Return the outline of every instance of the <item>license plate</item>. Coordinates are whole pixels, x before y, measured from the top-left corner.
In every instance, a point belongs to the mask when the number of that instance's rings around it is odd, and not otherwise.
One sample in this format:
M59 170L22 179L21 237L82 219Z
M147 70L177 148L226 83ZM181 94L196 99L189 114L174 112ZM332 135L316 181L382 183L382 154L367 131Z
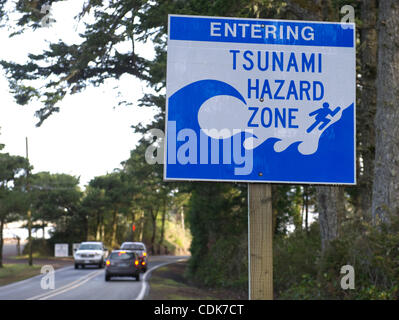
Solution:
M128 265L128 263L120 263L119 266L122 267L127 267Z
M86 260L83 262L87 263L90 263L90 260Z

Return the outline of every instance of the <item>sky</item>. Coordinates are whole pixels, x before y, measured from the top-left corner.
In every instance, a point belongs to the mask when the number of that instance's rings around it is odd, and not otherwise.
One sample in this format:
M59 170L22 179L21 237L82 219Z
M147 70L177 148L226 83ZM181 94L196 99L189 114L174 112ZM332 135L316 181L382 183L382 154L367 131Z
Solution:
M137 100L142 97L144 92L151 92L146 83L130 76L123 76L118 80L113 79L105 82L102 86L95 88L89 86L82 92L67 97L59 104L60 112L52 115L39 127L34 126L38 121L34 114L42 105L37 101L25 106L17 105L10 91L4 71L0 69L0 142L6 145L2 151L15 155L25 156L25 138L28 137L29 159L34 168L32 172L48 171L52 173L65 173L80 177L80 184L83 188L94 176L103 175L120 167L120 162L127 159L140 138L140 134L134 134L132 125L151 122L155 112L152 108L141 108L137 106ZM78 32L82 32L73 18L80 10L84 0L55 3L50 12L56 20L50 27L28 32L10 39L4 29L0 34L1 44L0 59L22 63L27 60L27 53L39 54L48 47L46 43L60 39L67 43L79 42ZM153 44L151 42L144 44L136 44L136 51L148 59L154 56ZM131 102L133 106L117 106L120 100ZM117 96L120 91L121 97Z
M123 76L118 80L110 80L100 87L95 88L88 86L83 92L66 97L58 105L61 111L52 115L39 127L34 126L38 121L34 114L42 105L37 101L25 106L17 105L10 91L4 71L0 69L0 142L6 145L2 151L14 155L26 156L25 140L28 136L29 148L29 159L34 168L33 172L47 171L51 173L64 173L80 177L80 185L83 189L94 176L103 175L120 167L120 162L127 159L140 138L140 134L134 134L132 125L151 122L155 112L149 108L137 107L137 100L141 98L145 92L151 92L144 82L130 76ZM1 44L0 59L22 63L26 61L28 53L41 54L50 41L56 42L60 39L67 43L79 42L78 33L84 31L78 28L74 16L82 9L83 0L54 3L51 12L56 21L51 27L27 32L20 36L8 38L8 33L3 30L0 34ZM150 60L154 55L153 44L150 42L145 44L135 43L135 51ZM9 226L4 237L11 237L18 233L22 238L26 238L26 231L17 224ZM131 102L133 106L117 106L120 100ZM313 213L309 217L313 222ZM117 97L119 91L123 96Z

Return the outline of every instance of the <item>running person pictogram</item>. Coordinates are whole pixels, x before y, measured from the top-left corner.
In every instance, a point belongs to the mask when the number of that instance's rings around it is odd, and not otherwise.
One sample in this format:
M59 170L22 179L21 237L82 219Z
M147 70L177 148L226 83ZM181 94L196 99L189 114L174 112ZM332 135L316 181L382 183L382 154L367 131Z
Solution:
M327 118L327 116L330 115L333 117L339 112L341 108L339 107L338 107L333 110L329 109L329 105L326 101L324 104L323 102L323 107L316 110L310 113L309 112L309 116L313 116L316 115L315 120L315 122L306 130L308 134L309 133L315 129L320 123L322 123L318 129L321 130L332 120Z

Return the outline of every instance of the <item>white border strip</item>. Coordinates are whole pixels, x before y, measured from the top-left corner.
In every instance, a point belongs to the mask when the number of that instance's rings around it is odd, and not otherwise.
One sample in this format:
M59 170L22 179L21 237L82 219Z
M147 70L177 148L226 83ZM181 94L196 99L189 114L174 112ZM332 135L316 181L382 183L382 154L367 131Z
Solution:
M295 20L277 19L255 18L232 17L215 16L193 15L172 14L168 14L168 21L170 17L177 17L198 18L213 19L234 20L238 20L263 21L285 22L299 23L303 23L324 24L347 25L355 27L355 23L353 22L336 22L332 21L302 20Z
M251 257L250 234L250 209L251 211L250 204L250 187L248 183L247 190L247 203L248 211L247 224L248 224L247 228L248 232L247 231L248 237L248 247L247 245L248 251L248 300L251 300L251 280L250 282L251 276Z
M163 181L198 181L221 182L248 183L258 183L281 184L322 185L343 186L347 185L349 186L357 184L356 138L356 85L354 87L355 92L354 95L354 109L353 113L354 131L353 137L354 143L353 147L354 157L354 182L333 182L297 181L257 180L223 179L201 178L184 178L168 177L167 172L168 162L167 164L168 156L168 144L167 140L168 134L167 130L168 126L168 103L169 99L168 90L168 78L167 65L166 67L166 97L165 120L164 156L163 158L164 162L163 169ZM252 20L265 21L310 23L327 24L349 25L353 27L353 49L355 53L354 57L355 61L355 69L354 80L356 84L356 24L347 22L345 23L340 22L320 21L296 20L274 19L241 18L233 17L227 17L192 15L188 15L168 14L168 38L167 47L168 47L170 39L170 18L173 17L210 18L224 19L229 20L233 19L238 20ZM172 41L184 41L182 40L170 40Z

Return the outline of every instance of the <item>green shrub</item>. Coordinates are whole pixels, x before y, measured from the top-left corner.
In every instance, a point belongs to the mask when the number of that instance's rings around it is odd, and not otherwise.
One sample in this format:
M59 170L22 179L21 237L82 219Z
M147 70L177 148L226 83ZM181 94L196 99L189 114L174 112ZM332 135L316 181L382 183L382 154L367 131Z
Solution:
M318 224L313 224L309 234L299 230L287 236L276 239L274 247L274 282L276 299L353 299L364 300L375 299L382 300L399 298L399 217L392 217L390 224L383 224L374 226L358 220L347 221L341 231L339 238L331 242L322 256L319 250L320 244L320 236L318 232ZM340 273L341 267L345 265L352 265L355 271L355 289L342 290L341 285L341 280L344 275Z
M32 242L32 253L37 255L40 256L53 256L54 254L54 249L52 249L48 240L44 239L33 239ZM26 255L29 254L29 246L25 245L23 249L22 254Z
M229 288L237 288L244 291L247 290L248 284L248 271L247 242L244 237L233 237L229 239L224 239L220 238L210 246L206 254L200 259L190 259L189 264L188 273L191 278L208 286L224 287ZM231 244L236 242L236 246Z
M293 292L292 288L298 286L298 290L305 292L305 287L312 287L312 283L317 278L318 268L318 262L320 254L320 236L318 223L312 224L308 234L306 231L300 230L288 235L275 236L273 248L274 257L273 261L274 275L274 289L276 298L279 298L280 296L294 299L301 298L297 295L287 296L287 292Z

